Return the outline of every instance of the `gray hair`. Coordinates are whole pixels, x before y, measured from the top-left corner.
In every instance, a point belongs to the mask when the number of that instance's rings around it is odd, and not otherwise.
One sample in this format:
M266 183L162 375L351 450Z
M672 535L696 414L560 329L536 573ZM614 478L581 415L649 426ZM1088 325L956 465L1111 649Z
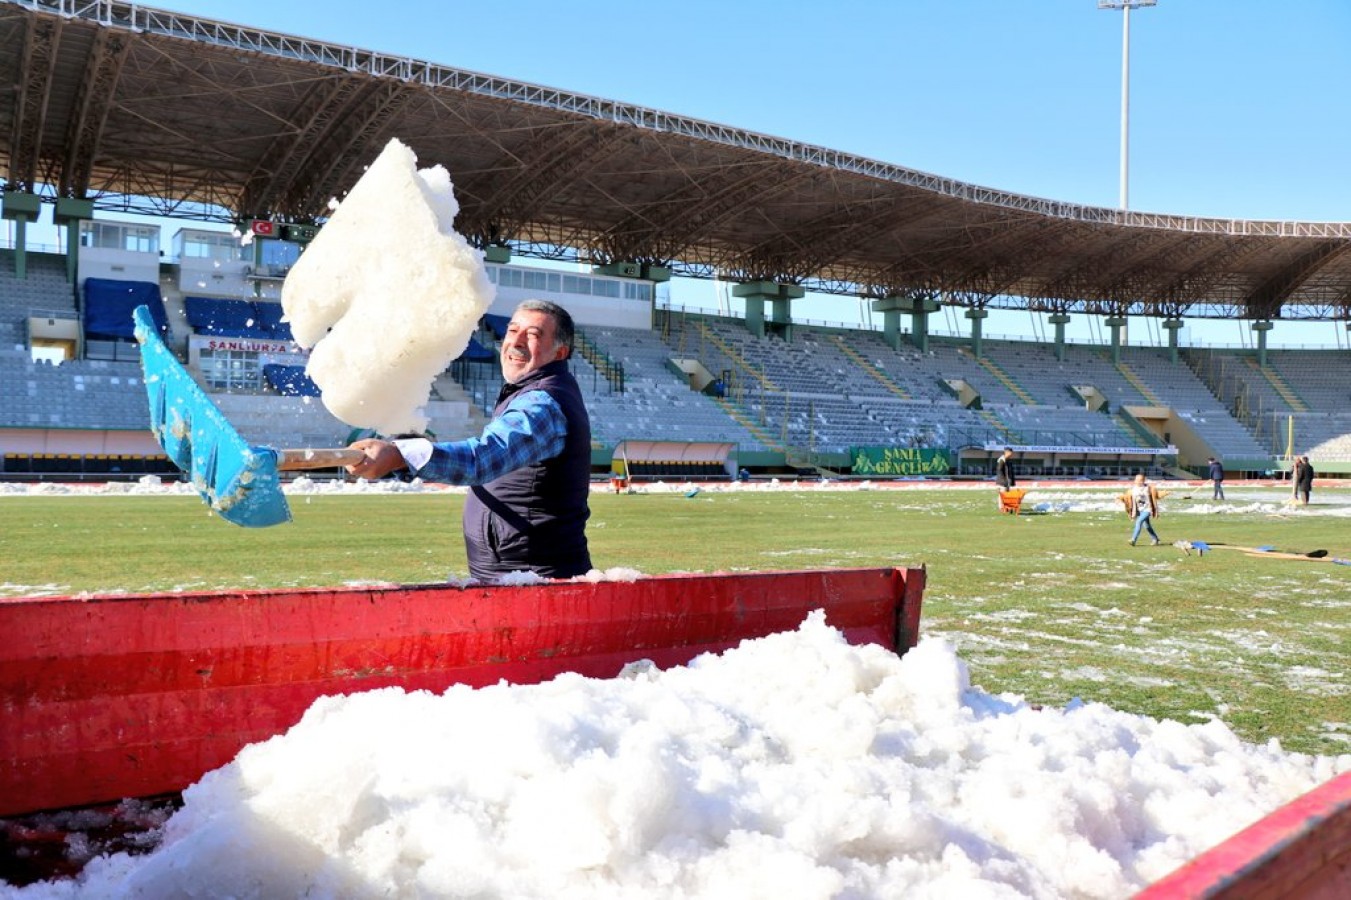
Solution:
M518 303L516 311L531 311L543 313L551 317L555 324L555 341L557 345L566 346L570 356L574 348L575 330L572 318L566 309L551 301L540 299L528 299Z

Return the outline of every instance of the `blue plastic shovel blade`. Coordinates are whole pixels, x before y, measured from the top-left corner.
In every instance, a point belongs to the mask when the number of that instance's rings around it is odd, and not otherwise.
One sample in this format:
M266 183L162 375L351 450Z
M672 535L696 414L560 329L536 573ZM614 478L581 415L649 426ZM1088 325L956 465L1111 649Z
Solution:
M280 485L276 452L270 448L253 446L244 441L163 342L146 306L134 310L135 335L140 345L145 384L148 396L152 433L175 466L190 476L191 483L214 512L233 524L248 527L265 527L291 521L291 514Z

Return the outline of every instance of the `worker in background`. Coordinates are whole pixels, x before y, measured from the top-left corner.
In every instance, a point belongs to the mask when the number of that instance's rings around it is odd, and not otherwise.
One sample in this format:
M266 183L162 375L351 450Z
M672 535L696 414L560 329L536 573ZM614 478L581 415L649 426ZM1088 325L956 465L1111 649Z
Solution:
M1160 545L1160 540L1151 521L1159 515L1159 496L1156 487L1148 482L1143 472L1135 475L1133 485L1126 495L1126 509L1128 516L1135 522L1129 544L1135 546L1142 530L1148 531L1154 545Z
M1223 466L1214 456L1208 459L1208 476L1213 484L1213 499L1218 500L1224 500L1223 482L1225 474Z

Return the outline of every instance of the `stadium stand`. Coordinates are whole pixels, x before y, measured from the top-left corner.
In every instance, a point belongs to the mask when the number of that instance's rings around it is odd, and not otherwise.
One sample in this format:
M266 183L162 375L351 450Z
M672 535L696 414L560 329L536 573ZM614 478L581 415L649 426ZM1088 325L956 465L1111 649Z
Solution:
M1268 451L1279 457L1286 453L1309 454L1314 461L1351 463L1351 356L1339 352L1283 349L1267 351L1266 366L1260 365L1255 354L1235 351L1191 350L1185 355L1189 365Z
M16 279L12 253L0 252L0 348L8 348L28 356L27 320L30 316L79 322L75 291L67 280L64 257L52 254L29 254L26 279Z
M1 424L7 427L82 429L112 429L143 430L150 426L140 369L130 364L99 360L73 360L59 366L7 353L0 357L0 375L6 387Z
M1159 447L1170 428L1189 428L1219 457L1277 466L1279 429L1293 423L1299 447L1319 461L1351 460L1351 358L1329 351L1272 351L1264 369L1248 354L1191 349L1176 363L1162 348L1122 347L1115 361L1107 348L1070 344L1061 352L1049 343L986 339L979 358L961 338L932 336L926 353L905 343L893 349L878 332L798 325L789 341L777 333L758 338L738 319L715 315L659 314L655 330L580 322L572 365L592 414L593 448L600 458L622 441L728 443L742 451L846 469L848 454L860 447L955 449L1006 444L1084 448ZM0 252L0 375L8 386L0 406L0 429L139 430L146 428L145 396L129 323L129 308L146 302L162 321L193 335L290 341L280 304L273 300L166 294L154 283L90 278L75 291L59 254L30 254L26 278L16 279L11 257ZM275 446L328 446L345 443L352 429L328 415L303 367L283 359L258 361L256 385L218 390L212 395L246 439ZM475 410L446 416L463 426L461 434L476 433L502 385L496 347L509 319L489 314L463 354L433 386L432 404ZM41 476L63 470L151 471L156 462L130 454L18 452L6 446L5 473ZM27 327L36 314L82 325L86 356L56 365L31 359ZM701 477L697 464L674 459L635 461L633 477ZM1068 467L1047 462L1046 473L1115 473L1110 467ZM1144 426L1125 410L1160 410L1169 417ZM961 465L965 474L985 475L982 460ZM438 436L456 437L443 425Z
M716 399L691 388L686 376L671 364L671 352L653 332L621 328L604 328L592 326L580 329L579 349L593 344L610 364L622 366L622 379L607 376L597 365L598 356L584 349L573 355L573 368L591 413L594 444L612 445L624 439L730 442L755 451L768 449L765 441L719 406Z
M919 436L903 415L879 417L879 404L863 401L876 399L891 412L904 413L910 394L896 385L888 386L866 372L827 337L803 328L794 343L775 336L757 338L734 320L711 318L682 318L682 329L667 335L666 352L695 357L710 371L721 375L727 383L727 400L740 410L743 420L755 423L778 444L814 452L846 453L850 447L865 444L915 446ZM930 437L945 424L929 422L922 428ZM962 417L953 402L953 415Z
M1295 395L1311 407L1332 413L1351 412L1351 354L1301 350L1270 351L1269 362L1278 371Z
M16 279L11 255L0 253L0 334L5 335L0 347L0 382L6 386L0 397L0 428L121 429L145 430L149 424L139 363L96 359L74 359L59 365L32 358L27 343L27 321L30 316L77 320L75 293L66 277L63 257L42 254L30 256L28 278ZM133 293L113 291L102 294L96 288L95 297L110 296L115 299L101 306L93 321L104 339L122 339L116 323L104 320L111 308ZM137 287L134 296L146 296L145 287Z
M1072 389L1077 385L1090 385L1103 394L1112 409L1125 404L1148 404L1150 400L1111 361L1109 354L1099 348L1067 345L1064 360L1058 359L1053 345L1030 342L1024 345L1003 341L987 341L984 345L984 352L1020 382L1037 399L1037 403L1050 406L1083 405Z
M1143 396L1093 350L1065 365L1055 361L1053 347L1031 343L998 345L999 356L986 366L957 341L934 341L927 355L913 348L891 349L876 332L831 332L803 327L789 343L777 337L756 338L734 320L691 320L667 342L673 351L698 353L709 368L738 374L732 395L752 418L765 421L767 431L783 434L786 443L837 453L859 445L916 446L1010 442L1075 446L1137 446L1138 437L1108 415L1087 411L1071 384L1100 384L1127 403L1145 402ZM963 406L947 386L958 380L977 389L983 413ZM1047 402L1027 403L1037 397Z

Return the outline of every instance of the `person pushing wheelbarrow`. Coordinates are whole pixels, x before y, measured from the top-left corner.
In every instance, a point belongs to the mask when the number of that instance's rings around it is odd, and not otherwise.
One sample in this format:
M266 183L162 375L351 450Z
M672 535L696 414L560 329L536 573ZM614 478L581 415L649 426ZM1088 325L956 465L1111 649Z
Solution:
M1018 514L1026 489L1016 488L1016 475L1013 465L1013 452L1011 448L1005 447L1001 456L997 458L995 465L995 481L998 491L998 500L1000 512Z

